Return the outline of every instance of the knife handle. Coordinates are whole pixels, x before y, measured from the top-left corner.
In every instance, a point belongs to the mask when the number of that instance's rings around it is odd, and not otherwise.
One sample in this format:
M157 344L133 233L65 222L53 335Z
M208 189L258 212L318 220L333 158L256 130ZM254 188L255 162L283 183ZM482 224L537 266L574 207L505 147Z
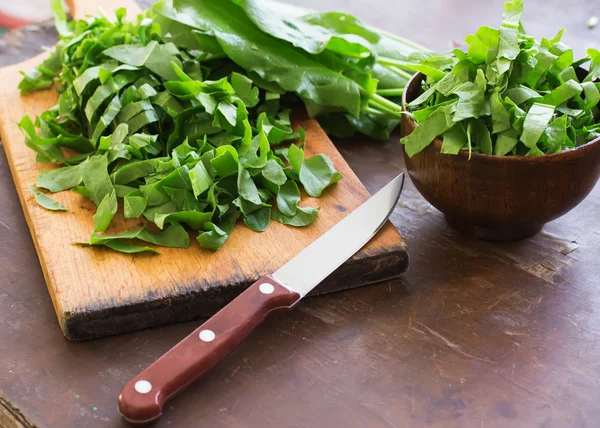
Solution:
M265 276L252 285L235 299L127 384L119 395L118 404L121 415L131 423L147 423L160 417L164 403L173 396L183 390L212 368L242 342L254 328L258 326L270 312L277 310L290 309L301 300L301 295L288 289L271 276Z

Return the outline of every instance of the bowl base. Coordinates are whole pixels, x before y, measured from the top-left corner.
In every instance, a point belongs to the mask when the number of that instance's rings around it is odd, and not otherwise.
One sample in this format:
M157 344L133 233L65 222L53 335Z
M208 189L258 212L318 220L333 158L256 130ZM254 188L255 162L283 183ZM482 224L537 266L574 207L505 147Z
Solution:
M461 219L446 215L445 218L448 224L462 233L468 236L483 240L494 241L502 241L507 242L520 240L528 238L538 233L544 224L506 225L505 227L491 228L479 226L468 223Z

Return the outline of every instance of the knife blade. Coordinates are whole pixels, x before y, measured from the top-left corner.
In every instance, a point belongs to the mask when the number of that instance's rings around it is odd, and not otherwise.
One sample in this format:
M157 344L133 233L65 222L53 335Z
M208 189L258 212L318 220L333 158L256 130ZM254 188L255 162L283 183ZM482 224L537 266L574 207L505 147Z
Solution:
M294 308L302 298L366 244L384 225L395 208L401 193L404 181L404 174L400 174L384 187L275 272L258 280L235 299L128 383L124 387L118 399L119 411L126 420L135 424L146 424L160 417L165 402L188 386L212 368L242 342L254 328L260 324L270 312Z

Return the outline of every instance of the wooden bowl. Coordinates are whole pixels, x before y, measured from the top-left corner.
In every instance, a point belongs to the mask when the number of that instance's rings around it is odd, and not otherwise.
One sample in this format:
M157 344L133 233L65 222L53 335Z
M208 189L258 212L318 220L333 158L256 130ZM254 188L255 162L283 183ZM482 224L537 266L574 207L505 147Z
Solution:
M468 152L462 151L457 155L440 154L442 140L436 139L425 150L409 158L403 146L404 157L408 172L416 188L426 200L443 213L450 225L466 234L483 239L503 241L519 240L536 234L544 224L565 214L578 205L592 190L600 175L600 138L576 148L559 153L536 157L512 156L496 156L473 153L469 161ZM418 72L408 83L402 101L403 109L422 92L421 83L424 76ZM402 136L410 134L417 126L416 121L402 114Z

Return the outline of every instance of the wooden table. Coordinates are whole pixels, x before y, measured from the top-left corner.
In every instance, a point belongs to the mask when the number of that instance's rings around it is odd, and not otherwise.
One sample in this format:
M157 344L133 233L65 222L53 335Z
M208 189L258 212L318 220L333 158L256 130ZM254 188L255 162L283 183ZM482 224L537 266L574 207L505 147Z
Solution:
M271 318L206 378L170 404L157 427L383 427L432 426L499 427L516 426L571 427L598 426L600 418L600 268L600 186L574 211L545 227L542 233L524 242L496 245L466 238L445 225L442 215L426 203L409 182L392 220L407 240L411 253L411 268L402 279L307 300L291 313ZM0 426L96 427L123 426L116 409L116 397L124 383L199 325L194 322L82 343L68 343L60 333L28 230L12 182L4 153L0 153L0 362ZM359 1L310 0L301 3L316 8L339 8L342 4L366 20L442 51L481 24L499 24L501 2L476 0L423 0L407 7L403 15L397 0ZM594 40L599 41L600 29L587 30L587 18L600 12L596 2L572 0L566 10L562 1L527 0L526 27L536 35L551 35L564 24L568 27L566 41L581 51ZM370 191L376 191L404 167L396 137L385 144L358 140L339 142L338 147ZM1 61L11 60L11 43ZM20 56L33 53L20 49Z

